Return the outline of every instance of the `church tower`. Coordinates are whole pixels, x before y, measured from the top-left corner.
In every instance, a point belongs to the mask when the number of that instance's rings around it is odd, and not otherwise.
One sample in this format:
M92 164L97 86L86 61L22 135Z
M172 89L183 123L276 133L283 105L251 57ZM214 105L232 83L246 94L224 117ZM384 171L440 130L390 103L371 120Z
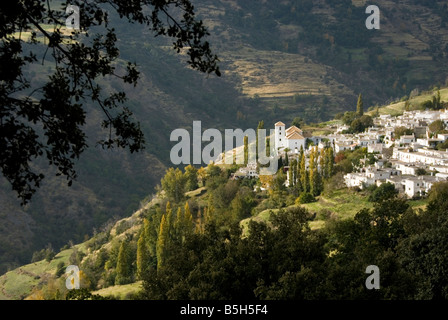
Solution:
M286 146L286 139L285 124L281 122L277 122L275 125L275 149L277 150Z

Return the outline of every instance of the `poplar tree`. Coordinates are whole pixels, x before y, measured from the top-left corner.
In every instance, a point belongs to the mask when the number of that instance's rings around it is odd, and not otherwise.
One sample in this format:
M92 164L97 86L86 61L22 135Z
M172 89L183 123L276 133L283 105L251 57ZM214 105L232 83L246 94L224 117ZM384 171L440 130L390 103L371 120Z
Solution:
M264 121L262 120L260 121L259 122L257 127L256 138L256 159L258 160L259 145L258 138L259 137L258 130L264 129Z
M197 217L195 225L195 231L194 229L195 234L203 234L205 230L204 227L204 217L203 217L201 209L199 207Z
M320 168L319 172L322 178L323 177L325 176L325 162L326 148L322 148L320 151L319 160L319 170Z
M172 211L171 203L168 201L166 206L166 210L165 215L167 231L168 238L173 235L174 231L174 219Z
M169 228L165 214L162 217L159 230L157 244L157 270L160 271L164 266L166 258L166 248L169 238Z
M116 276L115 283L119 285L125 284L130 282L130 266L129 255L125 241L123 241L120 246L120 247L117 260L116 271Z
M315 179L315 157L314 148L310 150L309 165L309 183L310 189L309 189L311 194L315 195L316 190Z
M309 190L308 176L308 172L306 166L306 158L305 153L302 153L300 168L300 176L301 182L302 192L308 192Z
M157 243L158 235L160 224L160 222L162 215L160 208L156 208L156 213L151 215L148 219L144 219L144 228L145 238L147 242L150 257L155 258L157 253L156 252Z
M288 172L289 176L290 187L292 187L296 185L297 183L296 184L297 174L296 176L297 168L297 161L298 160L294 159L291 161L291 165Z
M184 209L184 235L191 234L194 229L193 228L193 219L192 214L190 210L188 202L186 202Z
M142 279L144 275L147 270L150 257L147 240L146 239L144 227L137 242L137 256L136 260L137 268L137 275L139 279Z
M325 160L325 174L326 178L330 178L333 174L334 169L334 152L332 147L330 147L326 149Z
M317 147L313 147L310 153L309 175L309 179L310 193L314 196L316 196L320 194L321 190L321 179L320 175L318 171L318 151Z
M174 231L173 240L181 242L182 240L182 236L184 225L184 214L180 206L178 208L175 221L174 224Z
M303 154L304 154L303 147L304 146L301 146L299 155L297 159L297 164L295 169L296 173L296 186L299 193L300 193L303 191L302 180L302 172L301 168L302 168L301 162Z

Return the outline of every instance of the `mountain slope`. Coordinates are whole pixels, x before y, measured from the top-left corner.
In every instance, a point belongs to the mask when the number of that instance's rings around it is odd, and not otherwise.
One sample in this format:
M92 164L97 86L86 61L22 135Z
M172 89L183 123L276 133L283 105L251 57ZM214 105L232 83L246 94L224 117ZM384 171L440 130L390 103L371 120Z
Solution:
M137 88L124 87L117 81L102 81L105 90L126 89L129 99L127 104L141 123L147 142L145 152L134 156L122 151L104 151L94 147L96 141L105 134L99 127L100 113L91 105L86 129L92 147L85 152L77 165L79 177L71 188L67 187L63 178L55 178L44 162L36 164L42 167L48 177L29 206L21 208L5 179L0 178L0 273L30 261L33 252L51 245L56 251L70 240L78 243L106 223L129 215L137 209L141 200L152 193L166 167L170 167L169 151L173 144L169 140L170 132L179 127L191 129L193 120L201 120L204 128L254 128L260 120L270 123L280 118L290 122L299 115L308 122L318 122L331 119L338 112L353 110L359 93L363 93L365 108L398 100L416 88L422 90L445 83L447 78L448 32L448 15L446 1L403 0L399 2L383 0L376 2L381 11L381 30L366 30L365 25L367 1L331 0L287 0L283 1L205 0L195 3L199 15L209 27L211 45L221 59L222 78L206 77L185 67L184 58L174 55L169 48L170 40L155 39L148 30L111 17L118 33L122 59L136 61L143 75ZM33 82L42 81L48 74L47 66L29 70L33 75Z

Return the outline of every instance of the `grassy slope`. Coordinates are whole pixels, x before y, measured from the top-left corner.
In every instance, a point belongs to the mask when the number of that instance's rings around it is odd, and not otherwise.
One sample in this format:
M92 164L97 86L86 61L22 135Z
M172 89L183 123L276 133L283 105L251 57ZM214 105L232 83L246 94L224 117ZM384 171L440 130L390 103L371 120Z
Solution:
M28 264L8 272L0 277L0 300L12 300L23 299L30 295L33 289L43 283L51 276L55 274L57 266L62 261L66 266L69 265L69 258L74 249L72 248L60 252L49 262L44 260ZM85 243L73 247L81 251L84 251Z
M381 107L378 110L380 115L386 115L388 114L393 116L397 116L402 114L404 110L405 106L405 101L401 101L399 102L395 102L391 104ZM420 95L413 97L409 99L411 109L419 106L423 102L427 100L432 100L432 98L437 92L437 90L433 90L435 91L425 92ZM448 87L440 89L441 101L448 101ZM375 113L375 110L366 113L371 115Z
M95 256L98 250L94 251L87 249L89 243L94 239L92 238L84 242L76 245L69 249L60 252L49 262L43 260L25 265L10 271L0 277L0 300L37 299L33 292L38 288L48 285L50 279L54 279L58 263L63 262L65 267L70 265L70 256L75 249L86 254ZM102 248L109 249L114 241L119 241L128 234L135 233L140 229L141 223L140 215L143 209L140 209L131 216L120 220L116 222L110 233L113 236L111 240L103 245ZM127 294L139 290L139 283L122 286L115 286L101 290L95 293L106 296L111 295L118 298L126 298ZM131 226L124 232L117 234L117 230L123 222Z
M128 295L131 294L138 292L141 288L142 283L143 282L139 281L137 282L125 285L119 285L113 286L98 290L92 292L92 294L97 294L103 296L112 296L120 300L126 300Z

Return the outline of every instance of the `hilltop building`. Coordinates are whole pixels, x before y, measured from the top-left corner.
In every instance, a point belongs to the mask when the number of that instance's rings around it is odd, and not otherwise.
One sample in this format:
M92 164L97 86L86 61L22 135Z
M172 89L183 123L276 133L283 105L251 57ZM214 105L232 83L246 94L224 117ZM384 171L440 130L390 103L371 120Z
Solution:
M277 122L275 125L275 146L277 151L288 148L292 152L299 153L302 146L305 151L306 139L303 135L303 131L295 126L292 126L287 129L285 128L285 124L282 122Z

